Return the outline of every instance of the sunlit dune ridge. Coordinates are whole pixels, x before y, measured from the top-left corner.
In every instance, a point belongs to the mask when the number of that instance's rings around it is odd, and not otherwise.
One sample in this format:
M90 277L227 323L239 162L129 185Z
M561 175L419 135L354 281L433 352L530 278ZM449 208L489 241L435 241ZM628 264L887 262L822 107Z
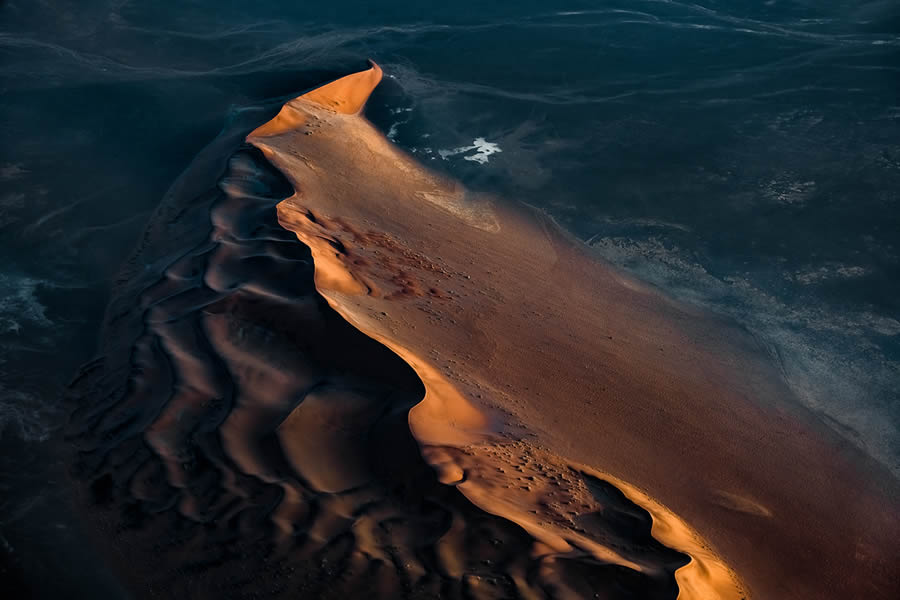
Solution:
M211 144L173 188L123 269L106 317L100 358L87 365L70 390L76 404L69 433L78 450L74 473L87 484L84 504L97 539L134 597L214 598L265 595L272 598L558 598L609 597L674 598L678 591L674 573L691 559L653 538L651 515L594 470L559 465L511 440L482 449L511 456L541 484L550 502L575 503L591 520L590 550L561 549L551 529L541 534L547 545L511 520L482 511L461 493L455 465L471 474L487 464L465 448L432 445L425 448L431 468L410 431L407 413L422 400L426 380L391 350L348 324L315 290L310 250L275 221L275 205L293 190L254 148L235 151L232 133ZM469 416L484 424L474 406Z
M68 435L77 448L73 472L86 486L82 504L96 538L127 590L136 597L403 598L701 598L893 598L900 595L895 574L899 534L896 480L797 404L751 336L727 323L680 304L600 261L542 214L472 190L425 168L389 141L360 114L382 73L375 65L289 101L272 120L250 132L262 119L247 111L200 155L171 189L121 271L105 319L100 352L70 387L74 408Z
M424 400L409 412L410 428L443 482L457 487L478 507L516 523L536 539L536 552L548 559L584 552L600 561L644 572L655 568L609 546L593 528L598 509L574 488L560 495L552 487L567 475L602 478L652 515L655 539L692 557L676 574L681 598L757 598L892 597L898 586L890 565L899 545L896 481L801 408L753 340L737 328L674 302L596 259L542 215L468 192L462 185L427 170L395 146L360 115L364 102L382 77L376 65L288 102L277 117L247 137L288 178L296 193L277 206L279 222L312 249L317 291L353 326L389 348L411 366L426 387Z

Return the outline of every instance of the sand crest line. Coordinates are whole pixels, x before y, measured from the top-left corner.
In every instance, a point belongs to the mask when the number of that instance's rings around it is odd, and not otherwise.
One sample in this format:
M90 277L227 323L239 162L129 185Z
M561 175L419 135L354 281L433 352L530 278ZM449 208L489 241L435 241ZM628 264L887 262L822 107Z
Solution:
M290 166L302 165L305 171L321 171L312 155L284 151L278 141L298 135L309 137L327 135L318 131L352 119L357 120L368 97L382 77L381 69L373 62L370 69L342 78L307 93L286 104L275 118L254 131L246 138L295 184L295 194L278 205L279 222L312 250L316 288L330 306L358 330L387 347L406 362L420 378L426 390L423 400L409 411L409 425L427 460L438 471L441 482L457 486L477 507L516 523L535 537L536 552L545 554L548 561L574 552L587 552L600 561L643 571L653 566L633 562L567 524L553 523L553 511L543 507L538 494L510 495L510 477L495 479L473 477L473 472L503 472L511 457L495 450L520 445L519 452L541 457L525 471L533 489L547 483L549 473L576 472L609 483L652 516L652 537L690 557L689 562L676 570L680 598L690 600L748 598L748 592L736 574L685 521L637 487L600 470L565 460L535 444L518 439L510 444L510 436L496 426L497 417L476 406L429 361L390 335L390 327L354 302L359 296L400 299L403 294L385 292L383 282L346 266L355 259L344 239L347 233L356 238L366 238L334 214L327 216L314 213L304 199L318 191ZM417 186L441 190L447 183L399 159L399 170ZM465 209L458 200L448 212L466 222L467 215L485 212ZM497 232L496 216L491 224L482 226L483 221L468 221L468 225L489 232ZM404 290L412 296L442 296L445 292L434 290ZM364 140L362 146L371 153L384 155L384 147ZM442 192L416 190L416 196L428 200ZM454 459L448 448L465 451L466 460ZM498 501L496 493L505 493L511 500ZM410 277L407 287L415 287L416 281Z
M411 435L409 412L426 394L422 380L402 358L339 315L316 289L311 250L278 222L275 207L296 190L255 148L234 148L239 129L211 143L172 188L123 268L104 322L102 355L85 366L70 388L74 402L69 436L78 449L73 466L86 494L86 509L120 574L134 582L135 596L155 598L154 589L167 589L174 597L220 598L222 586L271 584L281 590L275 597L479 598L582 598L605 593L672 600L678 592L674 573L691 559L651 537L652 516L609 483L543 456L536 447L502 438L461 447L422 445ZM487 512L465 497L468 476L496 487L496 496L543 494L549 525L534 528L541 542L513 520ZM409 274L386 281L354 272L364 282L355 294L404 301L421 295L447 302L451 290L425 289ZM439 274L443 267L389 235L358 230L356 234L404 265ZM293 215L319 227L314 239L338 252L352 252L352 243L337 233L350 225L310 211ZM563 506L577 507L594 540L563 539L575 524ZM480 410L457 431L483 425ZM459 223L459 217L430 202L426 205ZM484 456L496 458L509 475L501 475ZM495 431L504 424L496 418L484 430ZM499 507L520 515L515 503Z

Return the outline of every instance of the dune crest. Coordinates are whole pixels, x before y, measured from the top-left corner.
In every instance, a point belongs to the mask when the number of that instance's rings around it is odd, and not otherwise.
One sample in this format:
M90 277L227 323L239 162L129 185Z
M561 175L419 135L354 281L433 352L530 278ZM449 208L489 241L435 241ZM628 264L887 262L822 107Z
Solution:
M453 279L446 270L390 236L354 229L339 215L324 217L302 207L313 183L301 174L296 194L278 206L280 222L312 250L317 288L350 323L395 352L411 366L425 385L425 398L410 411L410 428L423 447L425 459L437 469L441 482L455 484L476 506L520 525L548 550L547 558L585 553L602 562L640 571L656 567L636 562L610 548L603 532L587 530L573 519L574 511L560 511L558 493L566 504L580 503L580 514L586 515L603 510L586 491L577 495L580 469L520 439L521 453L541 453L540 466L524 471L516 455L496 450L510 447L502 441L510 433L492 417L474 407L436 367L396 341L382 320L342 299L360 295L387 300L427 297L439 302L453 300L453 290L443 291ZM654 537L691 556L691 561L676 572L682 599L738 599L747 595L737 576L716 556L707 550L700 537L672 513L630 485L628 498L652 514ZM291 118L292 127L306 135L327 135L329 127L345 125L339 121L345 114L358 115L359 111L346 112L335 108L351 86L359 86L353 96L369 95L373 78L382 74L375 63L369 71L351 75L296 98L281 109L303 118ZM441 207L434 197L458 197L449 213L470 227L494 234L500 229L494 216L489 224L469 218L479 210L464 206L458 184L414 168L382 144L386 140L363 138L364 147L376 158L390 160L417 186L426 186L430 191L412 190L414 196ZM280 113L274 120L280 124L275 130L264 125L248 135L248 141L257 146L276 166L283 157L267 143L267 138L290 134ZM435 278L429 282L410 274L405 268L423 269ZM553 248L537 244L538 252L555 258ZM437 306L430 319L441 320L444 306ZM590 477L615 478L595 471ZM301 153L303 167L314 169ZM465 449L464 454L449 452L450 448ZM366 253L365 259L354 254L357 249ZM329 91L336 92L338 100L330 100ZM573 470L577 474L571 479L564 474ZM510 485L527 479L528 485ZM397 291L387 287L399 283ZM506 474L507 468L519 475ZM298 154L290 152L290 161ZM349 233L351 245L344 239Z
M380 73L373 68L289 102L269 127L248 111L205 149L172 187L121 270L104 320L99 354L71 384L73 467L93 536L133 597L267 597L456 599L539 598L896 598L897 483L796 404L751 338L599 262L542 214L470 192L459 183L428 171L385 139L359 112Z
M602 477L652 516L654 538L692 557L676 574L681 598L853 597L865 591L870 597L892 597L896 586L886 561L897 547L896 483L871 460L849 448L795 403L786 387L752 341L736 329L688 310L596 260L542 215L497 205L492 209L503 236L424 199L422 195L458 195L459 184L424 169L392 144L358 113L333 108L330 89L362 99L381 70L374 67L290 101L291 127L261 128L247 138L288 178L296 193L277 206L279 222L312 249L317 289L347 321L403 358L425 382L426 398L409 413L410 428L443 481L455 485L480 508L513 521L529 532L549 559L580 553L639 571L652 568L603 544L606 529L584 525L599 509L589 501L587 477ZM572 473L562 505L547 490Z
M649 536L650 515L607 483L591 482L563 473L548 494L575 492L585 497L592 510L634 519L638 526L619 527L598 512L591 525L621 559L601 563L590 552L554 551L514 522L479 509L461 493L467 459L453 446L426 446L430 467L408 427L410 408L429 409L421 418L439 424L433 435L457 434L454 444L469 445L496 426L429 368L426 360L408 356L421 375L395 353L347 323L315 289L311 251L276 221L275 206L293 190L256 149L242 148L235 154L228 137L214 143L176 184L124 268L113 300L108 308L100 357L86 366L70 391L76 401L69 435L78 448L74 471L85 484L85 506L110 560L135 598L178 597L219 599L264 593L270 598L407 598L411 599L578 598L607 594L671 600L678 593L674 573L690 559ZM400 279L398 298L415 292L409 279ZM424 381L432 394L423 405ZM371 293L351 286L350 294Z
M372 67L368 70L344 77L331 83L311 91L304 95L307 101L326 106L332 111L343 114L356 114L360 112L371 93L381 80L383 74L380 68L372 62ZM251 135L262 136L273 135L294 129L306 123L306 115L301 111L297 111L288 102L275 117L253 131Z

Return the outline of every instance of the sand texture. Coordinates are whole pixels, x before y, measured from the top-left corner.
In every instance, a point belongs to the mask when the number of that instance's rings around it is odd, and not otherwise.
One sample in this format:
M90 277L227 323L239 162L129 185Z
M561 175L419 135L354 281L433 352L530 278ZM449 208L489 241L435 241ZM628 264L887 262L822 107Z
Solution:
M251 146L234 153L238 134L217 140L175 186L125 268L107 315L101 355L71 387L77 405L70 435L79 450L74 473L88 484L83 503L98 526L98 539L138 597L621 598L757 599L888 598L900 597L898 484L887 472L800 407L757 343L740 329L671 300L598 260L540 213L479 194L424 168L367 122L360 112L382 73L376 66L298 97L246 138Z

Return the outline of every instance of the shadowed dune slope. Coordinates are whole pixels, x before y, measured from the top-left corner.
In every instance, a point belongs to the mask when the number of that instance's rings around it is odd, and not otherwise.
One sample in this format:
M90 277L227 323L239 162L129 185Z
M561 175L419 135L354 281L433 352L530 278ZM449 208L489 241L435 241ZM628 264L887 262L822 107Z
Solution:
M234 151L242 136L232 133L217 140L172 189L123 271L106 317L100 357L85 367L70 389L74 409L68 435L77 448L73 474L83 484L85 513L96 525L96 539L134 597L143 598L639 598L675 598L680 592L674 575L691 557L661 543L652 533L653 514L591 469L561 463L511 438L482 447L428 446L424 454L409 430L408 413L426 394L421 377L393 351L350 325L315 290L311 252L276 221L275 205L294 191L253 147ZM504 494L520 488L554 507L555 528L534 529L477 507L459 489L459 474L427 464L452 463L473 476L487 465L478 458L486 452L502 456L510 471L478 474ZM545 531L581 531L577 547L559 548Z
M537 541L533 555L543 555L545 566L578 557L648 575L661 571L661 563L608 542L605 531L646 531L645 526L601 508L608 499L626 500L651 516L653 538L692 557L675 575L683 598L895 598L898 594L898 482L875 462L827 428L797 402L753 339L737 328L675 302L597 260L542 215L495 201L427 170L397 148L360 115L360 107L381 76L374 66L289 102L273 121L247 137L286 178L296 192L278 205L278 221L311 249L317 289L346 321L396 353L424 383L425 397L409 414L410 429L442 482L457 487L472 503L521 527Z

